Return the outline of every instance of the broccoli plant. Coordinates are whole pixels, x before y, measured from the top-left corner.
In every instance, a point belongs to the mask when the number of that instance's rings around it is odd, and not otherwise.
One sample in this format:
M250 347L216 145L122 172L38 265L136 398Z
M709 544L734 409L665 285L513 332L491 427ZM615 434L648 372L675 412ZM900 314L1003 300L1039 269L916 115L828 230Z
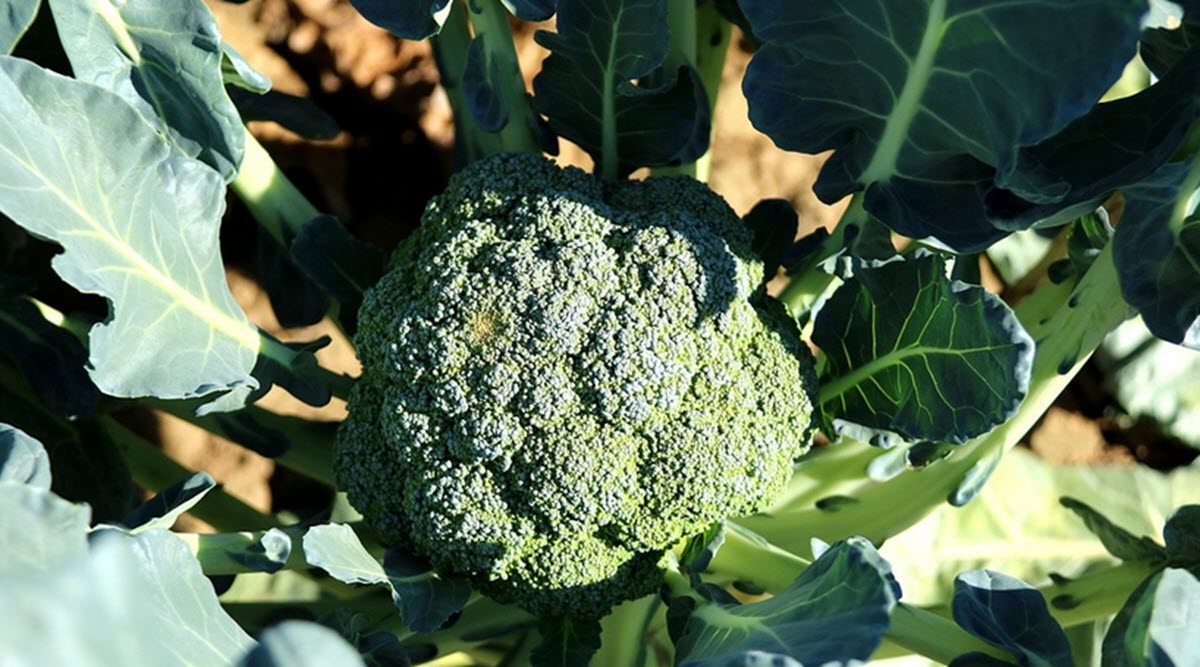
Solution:
M328 134L329 118L272 85L230 46L203 0L0 0L0 371L0 663L20 665L667 665L844 664L912 655L951 665L1188 665L1200 662L1200 472L1056 468L1014 450L1110 334L1131 317L1183 355L1200 348L1200 46L1200 6L1190 0L891 0L350 0L367 19L407 40L429 40L455 120L454 176L425 206L420 227L390 253L360 239L303 195L244 124L269 119L305 133ZM805 234L788 202L768 199L739 217L708 184L714 110L733 34L755 50L741 83L753 125L785 151L830 153L813 188L823 202L847 202L837 225ZM143 437L137 416L163 411L269 458L329 495L316 511L260 513ZM228 289L219 240L229 194L258 222L261 282L284 326L325 322L353 345L363 369L357 378L322 366L315 355L331 338L285 343L254 325ZM345 399L349 415L339 424L277 414L258 402L273 386L314 407ZM547 52L536 73L520 70L513 22L554 19L533 38ZM982 287L981 260L1005 272L1010 303ZM562 140L591 156L591 172L553 161ZM205 521L214 531L188 532L183 514Z

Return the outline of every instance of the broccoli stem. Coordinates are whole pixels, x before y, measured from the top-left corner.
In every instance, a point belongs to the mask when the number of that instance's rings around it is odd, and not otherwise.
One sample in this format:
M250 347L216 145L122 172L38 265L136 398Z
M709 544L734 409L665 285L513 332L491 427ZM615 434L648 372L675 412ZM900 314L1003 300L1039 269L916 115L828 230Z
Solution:
M463 0L454 0L450 13L440 32L429 38L439 73L440 82L447 95L453 111L455 133L455 158L459 167L489 155L503 151L497 135L485 132L477 124L466 100L462 85L462 76L466 67L466 56L471 40L471 26Z
M244 133L245 137L245 153L239 172L230 187L245 204L262 228L285 250L290 246L290 241L306 223L318 216L319 212L282 172L266 150L247 128Z
M662 606L661 598L657 595L649 595L637 600L629 601L614 607L612 611L601 620L601 647L592 659L591 665L619 665L631 667L646 667L649 657L647 632L651 622Z
M799 323L809 322L813 307L840 282L836 277L816 268L818 264L844 251L851 228L861 229L869 220L869 215L863 207L863 194L859 192L853 195L846 211L839 220L835 228L803 265L790 272L790 280L776 299L786 306L789 312Z
M677 72L679 67L687 65L697 69L707 98L709 117L713 119L725 61L731 34L731 25L720 15L713 0L669 0L668 13L670 27L668 53L663 65L669 74ZM653 168L652 173L656 175L688 175L706 183L710 173L712 151L708 150L695 162L674 166Z
M1017 306L1017 316L1037 343L1028 395L1014 417L989 433L958 446L949 457L922 470L907 471L881 484L864 478L862 469L843 470L837 478L811 476L802 462L783 497L773 507L761 514L736 520L737 524L755 531L783 549L804 556L811 555L809 540L814 536L830 542L858 533L878 544L911 526L956 493L968 473L984 473L1008 449L1014 446L1042 416L1090 356L1105 335L1128 317L1128 307L1121 298L1110 243L1074 289L1069 284L1047 285ZM810 499L823 497L834 488L848 500L818 508ZM852 448L845 455L852 458L866 457L868 444L844 443L836 446ZM857 480L857 484L847 482L846 474Z
M498 80L493 82L501 89L507 105L508 121L498 134L500 151L542 153L533 121L534 114L516 53L508 12L499 0L466 0L476 39L481 39L487 62L498 64L499 75Z
M213 534L205 533L172 533L189 547L206 575L223 575L245 573L259 571L240 562L234 557L250 550L262 540L267 530L227 532ZM297 570L309 568L303 549L302 542L307 526L289 526L276 529L285 533L291 540L292 546L288 559L280 569Z

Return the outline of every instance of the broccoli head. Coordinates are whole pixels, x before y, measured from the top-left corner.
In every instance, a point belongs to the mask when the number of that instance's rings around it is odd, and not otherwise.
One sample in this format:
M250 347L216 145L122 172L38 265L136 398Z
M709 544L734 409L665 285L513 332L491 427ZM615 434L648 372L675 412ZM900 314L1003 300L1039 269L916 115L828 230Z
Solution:
M501 155L468 166L426 207L421 226L397 251L387 275L365 295L355 341L364 371L349 400L349 417L339 431L335 467L338 483L385 541L425 556L441 571L469 575L484 592L541 615L600 616L614 604L657 590L664 550L715 521L762 510L782 488L809 441L814 381L811 357L789 318L761 287L762 263L752 255L750 231L719 196L692 178L676 177L608 183L533 155Z

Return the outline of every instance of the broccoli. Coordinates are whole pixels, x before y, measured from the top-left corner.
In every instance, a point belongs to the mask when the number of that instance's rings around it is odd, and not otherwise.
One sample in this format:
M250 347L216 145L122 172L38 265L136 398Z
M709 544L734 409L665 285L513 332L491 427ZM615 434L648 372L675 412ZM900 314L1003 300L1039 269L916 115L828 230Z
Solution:
M508 154L479 161L452 178L445 192L429 203L419 229L397 249L387 276L366 293L355 340L364 371L349 400L350 415L339 431L334 470L349 499L388 544L404 545L444 572L468 574L484 593L539 614L600 617L614 604L657 590L665 549L717 520L760 511L783 489L797 457L808 449L814 382L812 360L792 321L761 285L762 263L752 255L750 231L720 197L692 178L674 177L608 183L532 154Z

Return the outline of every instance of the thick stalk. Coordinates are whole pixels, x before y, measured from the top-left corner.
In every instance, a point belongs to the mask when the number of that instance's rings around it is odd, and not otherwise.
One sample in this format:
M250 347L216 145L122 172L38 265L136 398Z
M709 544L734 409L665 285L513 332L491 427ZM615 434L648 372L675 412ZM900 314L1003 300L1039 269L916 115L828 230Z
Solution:
M598 667L614 665L633 667L646 667L650 657L648 649L648 627L662 605L659 595L649 595L637 600L629 601L617 606L601 620L601 647L589 664Z
M1128 316L1128 306L1122 302L1110 244L1073 291L1068 284L1047 286L1018 306L1017 315L1037 343L1029 391L1016 416L997 428L956 448L949 457L922 470L904 472L882 484L868 480L860 469L852 472L861 482L853 491L845 492L845 474L841 475L839 495L847 495L849 500L820 509L810 503L791 503L789 499L818 497L830 484L829 478L810 477L801 463L785 500L764 513L736 520L740 524L762 535L776 545L798 555L811 555L809 540L816 536L830 543L856 533L877 543L904 531L952 496L970 471L980 471L996 463L1003 452L1016 445L1049 408L1107 334ZM838 447L869 447L847 442Z
M238 175L229 186L246 205L259 223L282 248L289 249L291 240L307 222L318 216L319 212L282 172L266 150L247 129L245 133L245 155Z
M508 12L499 0L466 0L476 39L482 39L486 61L497 66L498 80L490 82L501 90L507 105L508 122L498 133L501 151L541 153L541 147L532 122L534 118L530 98L527 92L514 45Z

